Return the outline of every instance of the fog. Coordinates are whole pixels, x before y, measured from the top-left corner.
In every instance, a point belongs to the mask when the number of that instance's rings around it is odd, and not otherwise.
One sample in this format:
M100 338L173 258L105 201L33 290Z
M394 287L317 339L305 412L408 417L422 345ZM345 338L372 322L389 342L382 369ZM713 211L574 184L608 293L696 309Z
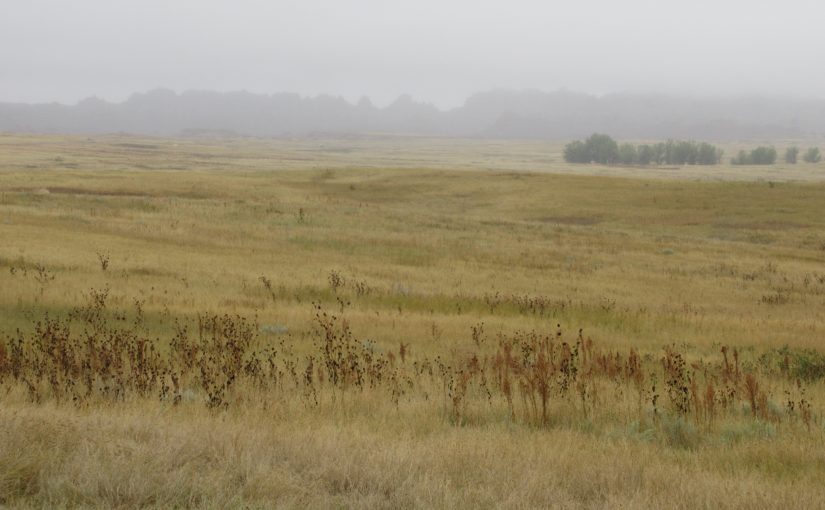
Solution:
M186 90L239 91L268 94L287 91L312 96L322 93L340 95L353 103L365 95L381 107L405 93L443 109L459 106L474 92L495 89L571 90L594 94L655 92L692 96L783 96L821 98L825 95L825 72L820 62L825 44L825 5L815 0L757 1L582 0L565 2L535 1L425 0L394 2L383 0L221 1L213 0L1 0L0 5L0 102L74 102L93 95L117 103L138 92L164 87L181 93Z

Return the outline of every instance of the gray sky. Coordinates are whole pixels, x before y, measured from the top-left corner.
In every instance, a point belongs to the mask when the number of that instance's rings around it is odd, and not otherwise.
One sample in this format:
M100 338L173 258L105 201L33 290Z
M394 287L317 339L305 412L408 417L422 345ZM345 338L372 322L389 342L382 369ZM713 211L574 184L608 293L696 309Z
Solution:
M747 1L743 0L580 0L576 1L394 0L0 0L0 101L68 102L94 95L118 102L133 92L162 87L174 89L243 90L262 93L297 92L308 96L328 92L354 101L364 94L383 106L404 92L443 108L459 105L473 92L495 88L569 89L600 94L626 91L705 95L783 95L825 97L825 3L820 0Z

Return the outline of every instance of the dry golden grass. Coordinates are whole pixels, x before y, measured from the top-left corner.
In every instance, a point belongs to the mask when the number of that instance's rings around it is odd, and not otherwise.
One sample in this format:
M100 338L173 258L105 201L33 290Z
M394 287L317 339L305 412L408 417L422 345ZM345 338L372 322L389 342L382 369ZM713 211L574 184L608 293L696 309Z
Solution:
M689 451L673 449L620 434L611 437L563 428L536 430L496 423L456 429L413 408L383 417L370 408L341 413L290 407L260 412L235 412L214 416L200 408L170 409L148 403L82 410L50 405L0 410L0 464L4 492L20 495L10 506L201 507L366 507L389 508L429 507L690 508L819 508L823 499L821 437L751 439Z
M566 168L559 160L559 147L532 143L428 140L206 141L101 137L91 139L0 135L0 327L13 338L18 327L31 340L33 321L61 317L87 301L93 289L109 289L107 313L143 316L138 331L166 355L176 321L196 328L196 313L237 314L256 319L259 348L287 343L296 364L318 355L318 327L312 302L347 320L359 350L367 339L397 377L412 374L411 364L439 358L450 364L453 384L467 384L466 395L457 406L437 377L416 377L402 395L394 396L391 385L345 392L330 382L299 383L269 392L241 379L218 410L208 410L206 392L194 370L179 404L133 391L115 399L100 391L81 402L57 402L53 384L41 380L36 404L23 384L8 375L0 384L0 502L10 506L197 507L340 506L397 507L578 507L735 508L816 507L822 499L825 466L820 345L825 331L825 186L823 165L763 169L719 168L644 171L637 169ZM620 352L623 367L639 351L645 375L641 410L632 373L613 374L606 368L585 378L583 405L575 387L564 394L557 386L562 364L554 360L547 417L530 413L513 372L512 406L499 384L487 399L478 374L490 375L500 342L530 331L553 337L559 324L571 346L580 327L603 352ZM692 365L709 366L710 376L698 370L684 417L664 386L678 359L661 366L666 346ZM725 345L742 357L734 404L707 411L706 383L729 381L720 348ZM458 365L474 356L490 358L486 371L463 376ZM796 377L812 373L802 384L812 415L803 419ZM659 379L659 408L651 405L652 376ZM635 178L567 174L562 172L617 173ZM792 357L789 370L782 369L784 351Z

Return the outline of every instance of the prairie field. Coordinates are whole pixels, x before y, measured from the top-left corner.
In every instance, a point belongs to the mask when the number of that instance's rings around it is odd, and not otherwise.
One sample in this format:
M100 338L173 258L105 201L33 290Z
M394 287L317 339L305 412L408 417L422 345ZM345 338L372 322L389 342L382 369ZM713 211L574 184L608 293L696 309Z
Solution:
M137 138L126 136L69 137L4 134L0 136L0 507L393 508L817 508L825 497L825 164L630 168L564 164L558 143L377 137L302 140Z

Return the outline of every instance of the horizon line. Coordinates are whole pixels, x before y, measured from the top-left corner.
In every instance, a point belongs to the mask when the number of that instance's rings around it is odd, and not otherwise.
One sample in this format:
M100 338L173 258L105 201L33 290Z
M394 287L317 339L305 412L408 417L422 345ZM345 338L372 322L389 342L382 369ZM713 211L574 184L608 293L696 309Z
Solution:
M547 95L567 94L600 99L615 97L645 97L684 100L706 101L757 100L805 102L825 102L825 97L797 94L787 94L745 93L741 94L723 93L699 93L693 94L656 91L644 91L624 90L601 93L582 91L562 87L551 90L532 87L517 88L513 87L496 87L477 91L470 94L458 105L446 108L437 106L434 101L417 98L409 93L401 93L393 100L383 106L378 105L366 94L360 96L355 100L343 94L322 92L314 94L289 91L257 92L246 89L228 89L224 90L193 88L178 89L162 86L133 92L121 101L107 99L97 94L91 94L74 102L48 101L17 101L0 99L0 104L34 106L55 106L76 107L85 102L96 101L115 106L125 104L137 97L158 93L172 93L176 98L195 93L212 94L225 96L246 94L250 96L270 98L278 96L296 96L301 100L310 100L329 98L342 101L353 107L357 107L364 103L373 108L383 110L399 103L408 101L418 105L431 107L440 112L448 112L465 107L471 99L479 95L499 93L521 94L532 93Z

